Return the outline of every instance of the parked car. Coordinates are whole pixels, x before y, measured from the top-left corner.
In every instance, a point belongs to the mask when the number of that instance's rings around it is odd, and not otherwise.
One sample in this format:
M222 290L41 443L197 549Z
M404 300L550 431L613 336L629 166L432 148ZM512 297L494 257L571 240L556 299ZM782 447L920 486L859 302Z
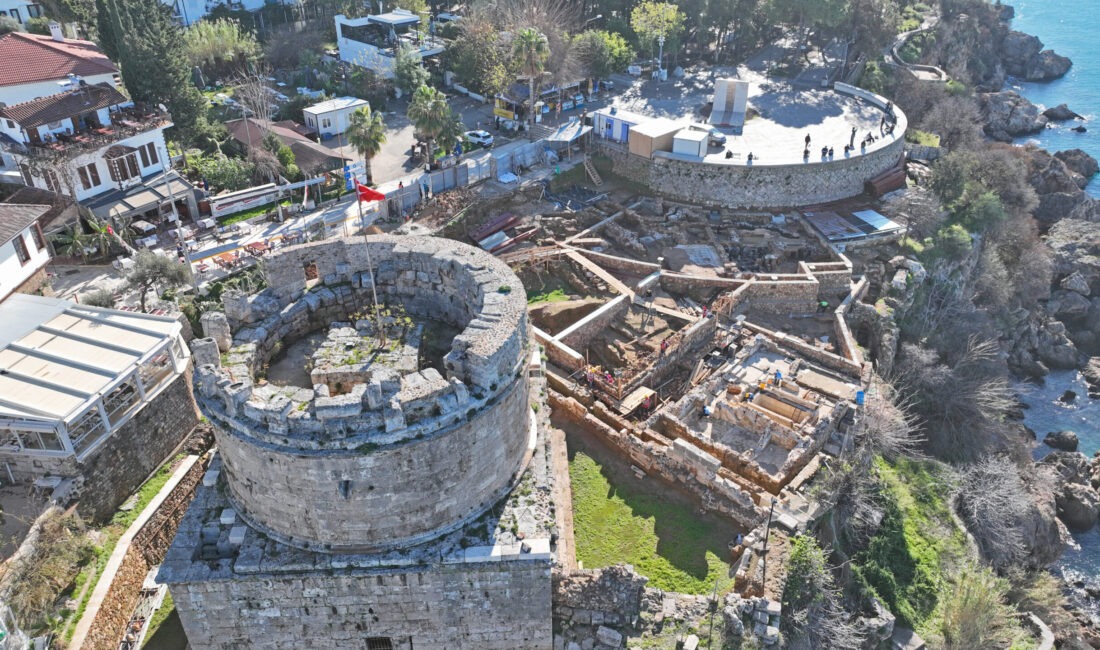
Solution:
M492 134L484 130L474 130L465 132L465 136L467 140L474 144L479 145L484 148L490 148L493 144L494 138Z
M726 142L726 134L714 127L708 125L698 124L691 124L690 129L701 131L708 133L708 141L711 146L723 146Z

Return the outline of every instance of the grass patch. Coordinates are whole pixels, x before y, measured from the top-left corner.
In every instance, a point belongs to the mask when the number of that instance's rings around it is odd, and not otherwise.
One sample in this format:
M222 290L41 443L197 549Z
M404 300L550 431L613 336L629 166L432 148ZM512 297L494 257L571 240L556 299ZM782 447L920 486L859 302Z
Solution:
M242 222L275 210L275 201L265 205L218 218L217 223L221 226L227 226ZM291 205L292 201L289 199L281 201L281 205L285 208Z
M547 292L535 294L528 293L527 301L528 305L532 305L544 303L549 303L560 302L570 300L563 289L559 287Z
M137 518L169 480L180 455L167 462L137 490L133 508L127 511L119 510L105 527L99 531L104 535L103 543L95 548L94 560L85 566L74 582L73 588L69 593L71 597L80 593L85 583L92 579L98 582L109 559L115 548L120 537ZM83 615L97 583L91 583L84 593L77 608L67 620L63 636L66 642L70 641L77 623Z
M601 466L590 456L578 450L570 461L570 475L572 483L577 557L587 568L598 568L620 563L631 563L638 572L650 578L650 586L664 590L696 594L711 593L716 583L721 594L733 587L728 564L721 559L727 555L727 540L717 527L695 516L691 510L661 498L660 490L644 491L632 486L612 485Z
M940 144L940 136L927 132L915 129L908 129L905 135L905 141L923 146L938 147Z
M918 63L927 49L935 45L935 37L931 33L923 32L912 36L898 51L898 55L906 62L912 64Z
M174 603L170 592L166 592L161 605L154 613L150 621L147 637L153 637L173 612L174 614Z
M893 465L878 459L874 470L882 486L885 513L880 527L866 547L853 558L853 574L857 584L883 601L902 624L912 627L923 635L947 586L947 577L969 555L965 535L955 524L951 516L948 498L951 490L944 465L932 462L899 461Z
M555 192L570 188L574 185L589 186L590 182L588 178L583 164L578 164L554 176L551 180L551 190Z

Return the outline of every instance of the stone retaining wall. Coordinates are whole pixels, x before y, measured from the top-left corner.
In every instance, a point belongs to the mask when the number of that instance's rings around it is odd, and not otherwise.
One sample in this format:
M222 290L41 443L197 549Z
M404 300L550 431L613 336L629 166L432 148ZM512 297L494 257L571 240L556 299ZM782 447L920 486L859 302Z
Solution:
M647 159L612 147L602 146L600 140L595 141L598 151L612 160L615 173L648 186L666 197L695 204L728 208L758 208L813 205L863 194L865 182L894 167L903 153L904 129L895 132L896 140L862 155L821 163L770 166L697 162L663 158Z
M205 469L205 463L196 462L166 498L156 512L136 534L93 621L81 648L85 650L116 650L123 637L128 621L139 601L141 587L149 571L163 560Z
M106 440L93 457L85 461L78 470L85 480L78 507L80 514L92 520L101 522L114 515L117 509L149 475L153 473L185 439L198 422L198 413L191 389L191 371L187 370L178 376L139 412Z
M548 650L552 647L550 561L488 561L480 564L444 565L393 571L338 571L332 576L316 572L293 575L268 575L172 585L172 593L193 650L261 647L274 650L312 648L363 650L371 639L388 639L395 650L464 648L486 650Z

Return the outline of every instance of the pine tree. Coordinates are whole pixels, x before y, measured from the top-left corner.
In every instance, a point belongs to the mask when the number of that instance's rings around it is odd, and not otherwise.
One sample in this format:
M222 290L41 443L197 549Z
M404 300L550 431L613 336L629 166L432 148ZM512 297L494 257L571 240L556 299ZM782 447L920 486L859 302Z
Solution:
M100 44L106 53L118 62L124 83L133 100L155 105L163 103L172 115L173 121L184 140L193 137L205 124L203 112L205 101L191 83L181 30L172 19L169 8L161 3L144 0L98 0Z

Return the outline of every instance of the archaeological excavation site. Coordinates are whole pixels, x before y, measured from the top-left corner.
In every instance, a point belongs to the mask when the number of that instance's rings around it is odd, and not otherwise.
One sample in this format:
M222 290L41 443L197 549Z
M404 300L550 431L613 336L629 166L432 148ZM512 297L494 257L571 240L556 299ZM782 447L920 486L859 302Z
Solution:
M764 647L778 642L787 537L803 531L819 509L810 491L816 475L845 449L867 389L872 341L890 341L869 302L893 269L877 269L875 284L853 272L861 244L898 236L889 219L856 211L738 212L699 208L621 190L600 193L576 186L553 193L538 185L504 193L469 194L460 220L450 210L422 216L402 234L355 236L287 247L263 260L266 289L222 294L222 310L203 315L204 336L193 343L195 399L215 430L217 452L160 571L194 648L244 647L261 637L272 647L299 647L300 639L324 637L334 647L369 648L537 648L694 647L706 633L714 648L751 635Z

